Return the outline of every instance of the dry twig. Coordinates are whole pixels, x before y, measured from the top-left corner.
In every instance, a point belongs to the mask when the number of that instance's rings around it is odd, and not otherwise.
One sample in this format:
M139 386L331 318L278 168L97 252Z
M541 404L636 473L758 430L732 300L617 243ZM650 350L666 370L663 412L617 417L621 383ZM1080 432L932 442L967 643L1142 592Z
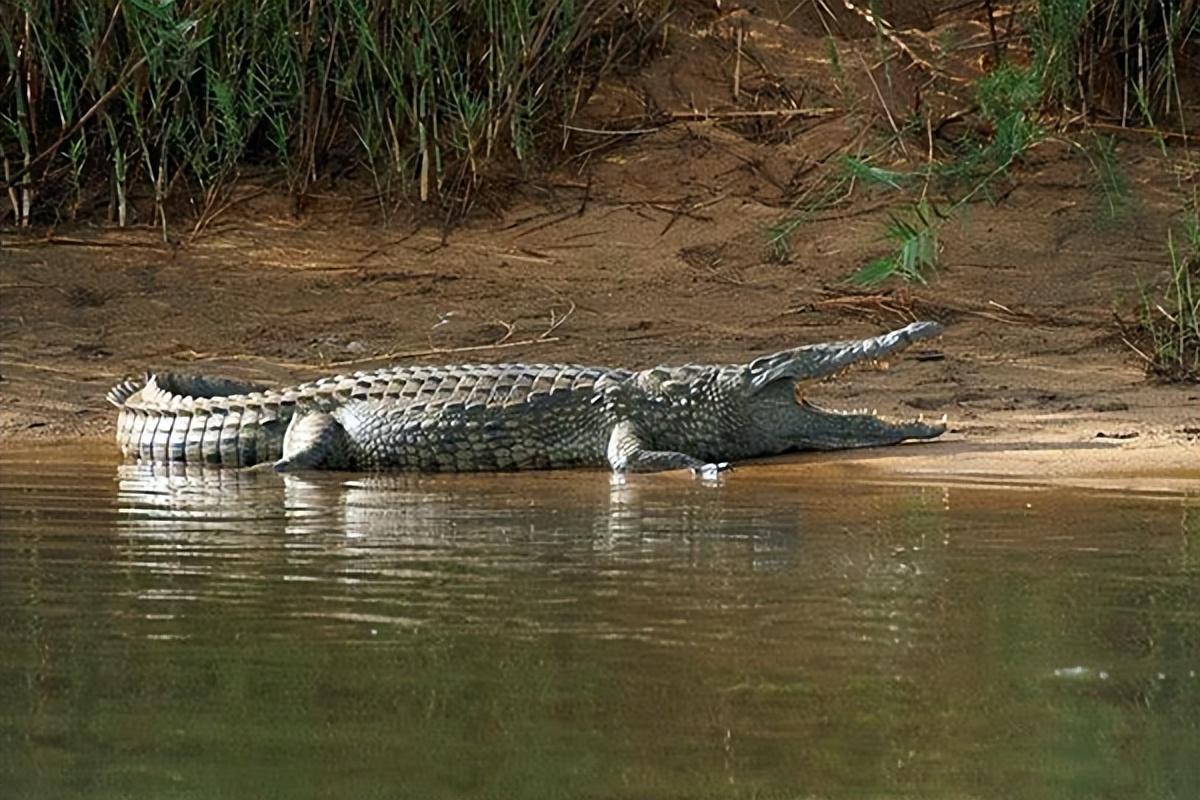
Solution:
M660 115L672 121L699 121L783 117L820 117L842 113L844 109L833 107L804 107L757 110L748 110L670 111L664 112Z
M375 356L316 364L275 360L260 356L245 354L227 355L199 352L189 349L176 352L175 357L185 357L192 360L259 361L295 370L306 370L336 368L365 365L373 362L504 349L542 344L560 341L561 337L553 335L573 314L577 308L573 301L569 309L559 317L552 309L548 328L538 335L519 340L510 340L515 327L511 323L498 322L506 329L504 335L494 343L445 348L432 346L421 350L395 351Z
M868 9L861 9L849 0L843 0L844 7L862 18L882 35L890 41L914 63L933 73L941 72L933 64L917 55L895 32L894 28L889 22Z

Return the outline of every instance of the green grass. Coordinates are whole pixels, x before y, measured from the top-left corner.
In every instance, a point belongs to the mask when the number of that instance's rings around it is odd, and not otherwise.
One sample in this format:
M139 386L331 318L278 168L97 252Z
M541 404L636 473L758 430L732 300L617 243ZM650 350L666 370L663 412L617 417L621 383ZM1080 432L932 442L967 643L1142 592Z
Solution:
M469 207L483 181L498 166L520 165L562 139L559 126L585 99L600 74L623 62L643 58L663 21L670 0L651 0L631 5L614 0L325 0L16 0L0 4L0 149L11 214L19 224L76 217L106 207L113 220L166 223L170 208L191 206L200 218L219 204L238 174L250 168L277 176L299 201L319 182L358 170L371 176L383 210L412 197L454 212Z
M850 281L869 286L894 278L924 282L926 273L937 266L937 233L941 225L970 203L998 200L998 186L1011 185L1028 153L1045 141L1065 142L1085 161L1093 177L1091 183L1104 217L1117 220L1133 204L1131 191L1117 164L1114 138L1058 124L1082 111L1126 123L1153 126L1167 120L1183 131L1183 94L1177 77L1185 51L1200 35L1200 3L1165 3L1158 0L1031 0L1017 4L1018 27L1027 45L1019 58L1002 57L971 85L966 130L952 139L933 142L932 120L915 118L898 127L887 110L888 125L877 119L880 141L891 142L868 156L845 156L835 168L838 174L818 176L818 182L836 189L841 202L857 187L898 192L906 210L891 214L881 237L891 248L856 271ZM807 193L793 205L787 217L771 227L767 236L773 254L782 259L790 254L790 236L823 204L811 200L828 196L829 191ZM908 153L930 148L929 162L913 167ZM957 90L934 73L929 84L951 95ZM944 64L953 41L943 37L936 60ZM839 87L846 83L841 60L832 67ZM1003 54L1007 49L997 42L994 51Z
M926 282L926 274L937 267L939 254L938 239L940 227L967 203L991 197L994 183L1006 177L1027 152L1046 137L1046 130L1036 121L1037 85L1031 69L1017 69L1005 64L981 78L974 87L983 135L973 131L963 136L938 159L912 169L895 169L872 163L870 157L843 157L840 162L841 185L875 187L903 193L921 189L919 199L899 212L891 214L880 239L891 246L887 252L859 268L849 279L859 286L874 286L895 277L910 282ZM927 198L931 186L944 196L946 211L942 211ZM885 147L879 155L888 156L893 148ZM787 228L777 227L776 237Z
M1148 374L1170 381L1200 381L1200 215L1193 206L1178 240L1174 231L1168 233L1168 274L1165 287L1155 293L1143 287L1139 308L1138 322L1135 330L1126 334L1126 341L1144 360Z
M1095 133L1089 138L1077 138L1069 141L1087 159L1092 177L1091 188L1093 195L1097 198L1100 215L1104 220L1111 221L1117 220L1125 216L1136 201L1126 177L1117 162L1115 137Z
M874 165L860 157L844 156L841 160L841 167L847 178L859 181L868 186L877 186L898 190L906 188L920 180L920 171L910 171L890 169Z
M884 234L884 239L892 243L894 247L889 253L866 264L852 276L851 281L856 284L866 286L876 285L894 275L910 282L926 283L925 274L936 268L939 252L938 233L944 218L927 200L921 200L906 212L893 213Z

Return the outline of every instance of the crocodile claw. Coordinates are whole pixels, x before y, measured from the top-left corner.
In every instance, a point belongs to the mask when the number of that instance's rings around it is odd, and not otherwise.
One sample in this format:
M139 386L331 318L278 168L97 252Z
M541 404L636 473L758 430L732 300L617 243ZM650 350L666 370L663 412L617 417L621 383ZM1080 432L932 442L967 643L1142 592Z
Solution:
M713 480L717 478L719 473L732 470L731 462L718 462L714 463L707 463L697 467L692 468L692 472L697 477L706 480Z

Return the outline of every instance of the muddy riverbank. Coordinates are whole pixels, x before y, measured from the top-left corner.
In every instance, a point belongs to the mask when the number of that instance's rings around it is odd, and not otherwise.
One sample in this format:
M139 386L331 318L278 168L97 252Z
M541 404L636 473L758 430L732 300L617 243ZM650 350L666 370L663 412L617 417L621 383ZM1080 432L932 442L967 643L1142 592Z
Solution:
M939 231L940 265L927 284L866 291L848 286L847 275L888 249L879 237L898 199L863 187L797 226L789 259L772 258L765 233L784 216L810 171L861 140L862 115L823 102L800 105L828 111L751 120L680 114L630 136L604 136L550 173L513 184L503 205L482 203L474 217L448 231L399 209L384 219L366 187L346 184L310 198L301 218L271 184L241 183L222 212L197 231L180 217L167 244L151 225L124 230L80 225L30 232L0 231L0 434L6 442L109 438L115 418L103 395L115 381L148 370L177 370L285 382L399 362L570 361L638 367L671 362L737 360L805 342L870 335L924 317L947 324L942 341L902 358L887 372L854 372L813 391L814 401L904 416L948 414L952 447L902 449L906 461L952 457L1031 471L1143 468L1200 468L1200 387L1147 381L1137 356L1123 342L1113 312L1131 317L1142 286L1155 287L1166 275L1168 230L1184 205L1185 153L1131 132L1116 139L1116 154L1132 197L1116 222L1103 214L1085 161L1066 143L1047 139L1022 160L996 203L976 203ZM577 126L602 132L648 103L658 109L714 108L729 104L728 30L714 26L674 32L669 53L644 72L600 88ZM742 73L741 92L764 92L768 77L822 101L835 97L827 63L800 55L824 53L825 34L799 21L748 19L744 42L759 58ZM961 42L983 34L975 23L956 21Z

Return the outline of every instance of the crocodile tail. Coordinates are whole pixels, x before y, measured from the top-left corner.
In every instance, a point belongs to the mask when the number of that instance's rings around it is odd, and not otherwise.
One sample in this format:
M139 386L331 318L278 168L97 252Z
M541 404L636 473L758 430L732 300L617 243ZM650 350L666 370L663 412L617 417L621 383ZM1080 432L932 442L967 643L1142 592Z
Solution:
M150 379L150 375L148 374L139 379L127 379L112 387L106 394L106 398L110 403L118 408L123 408L130 397L144 387Z

